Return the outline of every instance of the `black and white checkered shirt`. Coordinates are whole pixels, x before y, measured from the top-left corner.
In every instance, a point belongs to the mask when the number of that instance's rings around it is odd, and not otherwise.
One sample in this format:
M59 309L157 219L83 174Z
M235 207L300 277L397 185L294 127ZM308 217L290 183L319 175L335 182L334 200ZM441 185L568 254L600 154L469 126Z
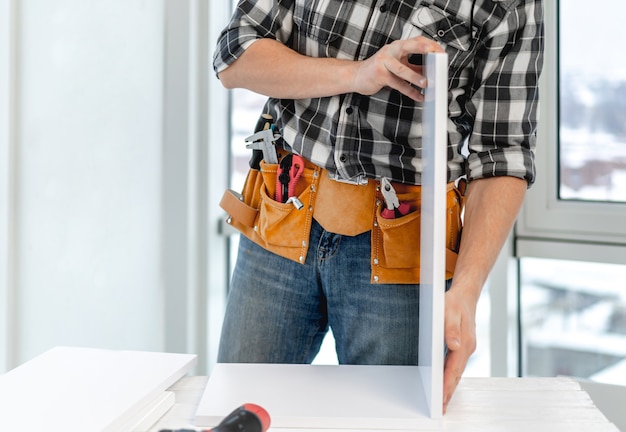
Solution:
M523 178L531 185L535 178L534 152L538 111L538 81L543 59L543 0L241 0L230 23L220 36L214 59L214 69L218 73L228 67L258 38L274 38L306 56L361 60L370 57L383 46L393 41L423 35L438 41L449 54L448 163L450 181L466 174L471 179L505 175ZM264 111L273 115L286 143L297 153L344 179L385 176L399 182L419 184L421 168L422 105L392 89L386 88L370 97L354 93L322 98L293 100L269 98Z

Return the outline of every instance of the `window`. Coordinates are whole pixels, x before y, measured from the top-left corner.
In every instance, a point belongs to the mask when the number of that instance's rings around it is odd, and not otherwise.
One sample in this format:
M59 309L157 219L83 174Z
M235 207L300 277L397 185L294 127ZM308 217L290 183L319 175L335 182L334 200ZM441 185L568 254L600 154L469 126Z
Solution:
M626 275L626 265L589 263L531 258L522 258L521 263L521 301L523 376L550 376L565 375L613 384L626 385L626 291L623 285Z
M545 2L546 30L546 53L541 85L541 114L537 152L537 183L530 191L516 228L515 254L519 259L520 290L519 294L521 375L552 376L561 374L626 385L623 378L626 359L626 328L624 324L626 297L623 281L626 276L626 191L624 159L626 144L623 119L626 114L626 63L618 53L618 43L626 32L619 18L626 7L618 0L602 0L602 8L590 8L580 0Z
M518 253L525 255L530 242L550 240L554 247L569 241L596 247L593 254L582 254L580 248L562 247L562 251L572 255L565 258L602 260L607 259L611 262L626 262L624 253L614 247L626 245L626 225L623 220L626 213L626 191L621 179L626 171L621 168L622 153L626 154L626 139L621 129L626 105L616 95L626 87L626 62L621 61L617 45L626 31L618 19L625 6L617 0L603 0L604 8L589 8L579 0L563 2L545 2L546 31L545 64L541 84L541 113L537 150L537 182L530 192L518 226ZM600 245L607 246L602 257L598 256Z
M267 99L266 97L244 89L235 89L231 91L232 112L231 119L231 186L236 190L241 190L247 173L249 168L249 160L251 156L251 151L246 148L245 139L249 136L254 133L254 129L262 110L264 104Z
M620 44L626 34L623 24L623 17L626 12L626 4L617 0L603 0L603 8L589 8L588 3L582 0L571 0L560 3L559 10L559 125L559 198L564 199L575 199L591 201L626 202L626 91L626 57L618 54L621 49Z

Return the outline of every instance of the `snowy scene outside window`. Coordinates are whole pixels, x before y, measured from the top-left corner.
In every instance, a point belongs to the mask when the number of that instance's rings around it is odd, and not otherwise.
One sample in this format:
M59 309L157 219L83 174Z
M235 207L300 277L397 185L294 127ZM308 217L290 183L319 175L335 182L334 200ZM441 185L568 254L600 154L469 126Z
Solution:
M559 3L559 64L560 68L559 93L559 136L560 178L559 198L592 201L626 202L626 56L622 55L620 45L626 33L622 20L626 11L626 4L617 0L603 0L604 8L589 8L588 3L581 0L570 0Z
M626 265L588 263L528 258L522 258L521 263L521 296L523 376L550 376L567 375L612 384L626 385L626 291L622 282L626 279Z

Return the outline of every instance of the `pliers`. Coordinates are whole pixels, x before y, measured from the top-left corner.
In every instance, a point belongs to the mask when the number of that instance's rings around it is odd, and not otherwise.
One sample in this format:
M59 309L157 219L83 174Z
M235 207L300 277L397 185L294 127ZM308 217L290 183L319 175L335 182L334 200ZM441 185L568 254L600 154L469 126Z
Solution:
M410 212L410 205L406 202L400 202L390 180L386 177L382 177L380 181L381 185L381 192L387 206L381 212L381 216L386 219L393 219L398 218L407 214Z
M296 195L296 185L304 170L304 160L301 156L294 154L287 154L281 159L277 174L275 200L282 203L292 202L298 209L303 208L302 204Z

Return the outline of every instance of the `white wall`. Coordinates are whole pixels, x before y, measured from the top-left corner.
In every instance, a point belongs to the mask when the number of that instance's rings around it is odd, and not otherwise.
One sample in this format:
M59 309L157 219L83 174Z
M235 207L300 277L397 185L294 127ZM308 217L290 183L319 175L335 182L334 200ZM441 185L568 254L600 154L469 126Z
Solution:
M18 93L16 185L17 189L16 248L12 251L16 268L16 361L21 362L52 346L62 344L158 350L163 346L162 295L159 267L160 253L161 164L163 81L163 1L86 2L82 0L31 0L20 2L17 33L19 50L17 88Z
M223 109L215 116L209 110L209 6L206 0L115 0L104 2L77 0L0 0L0 373L56 345L94 346L108 348L199 353L199 373L214 360L227 278L226 239L217 232L222 214L217 205L227 182L226 115ZM210 139L224 142L224 146L207 147Z

